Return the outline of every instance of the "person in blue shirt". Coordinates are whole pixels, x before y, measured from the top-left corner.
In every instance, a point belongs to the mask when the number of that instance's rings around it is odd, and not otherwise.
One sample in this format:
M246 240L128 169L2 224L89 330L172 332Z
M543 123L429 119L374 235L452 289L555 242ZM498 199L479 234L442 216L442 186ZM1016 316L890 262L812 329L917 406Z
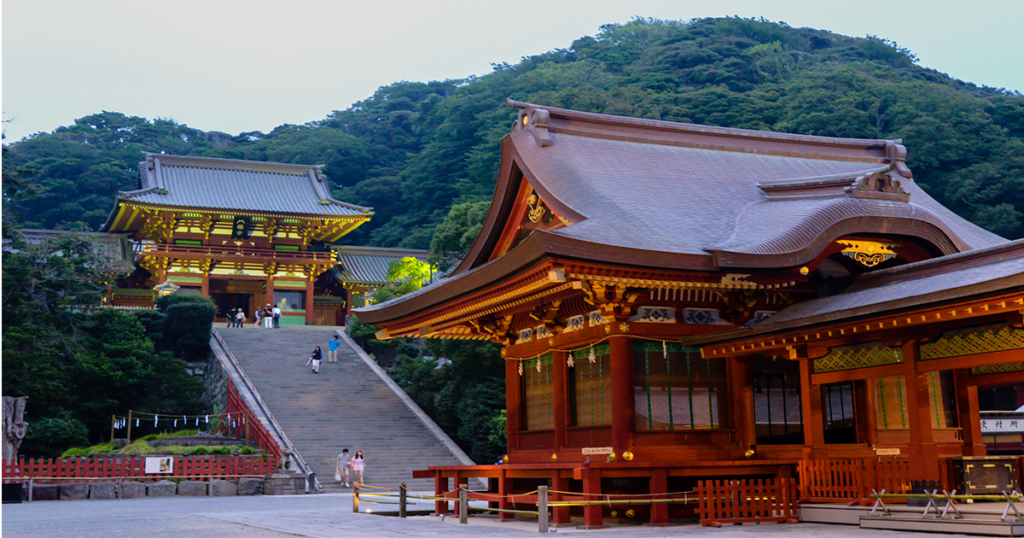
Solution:
M337 358L338 350L340 346L340 342L339 338L336 334L329 343L329 348L328 363L337 363Z

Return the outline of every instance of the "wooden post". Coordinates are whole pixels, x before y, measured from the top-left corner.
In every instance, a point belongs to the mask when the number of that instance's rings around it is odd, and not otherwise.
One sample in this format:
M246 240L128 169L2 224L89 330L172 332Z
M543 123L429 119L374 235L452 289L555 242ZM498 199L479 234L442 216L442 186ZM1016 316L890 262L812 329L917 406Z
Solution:
M538 487L538 515L539 527L538 529L540 533L549 533L548 508L548 487L543 485Z
M822 413L821 390L820 386L811 382L811 377L813 372L812 361L805 357L799 357L803 414L803 424L805 441L804 456L805 460L822 459L826 457L824 442L824 425Z
M560 491L568 491L569 485L569 480L561 476L557 469L552 479L552 488L555 492L552 497L555 502L567 500L563 493L557 493ZM566 506L557 506L552 508L552 523L556 526L569 524L571 522L570 515L570 507Z
M208 298L210 294L209 289L210 285L210 281L208 272L204 272L201 283L201 295Z
M109 442L113 443L114 439L115 431L116 419L116 415L112 415L111 432L110 439L112 440Z
M443 498L448 491L448 479L442 476L442 471L435 471L435 497L439 498ZM435 514L440 515L448 514L448 501L435 501Z
M264 304L260 304L256 306L261 310L265 310L265 304L269 304L274 305L274 275L268 275L266 282L265 300ZM262 322L261 326L266 323Z
M980 410L978 400L978 390L976 386L969 383L970 371L966 368L953 370L958 415L958 422L961 429L963 439L962 456L986 456L986 447L982 440L980 421Z
M468 488L468 477L460 476L457 475L454 479L454 486L457 492L458 491L465 487ZM460 504L456 503L454 507L455 511L455 515L461 515L461 508Z
M360 508L359 503L360 505L359 496L359 483L355 481L353 491L353 513L358 513Z
M654 468L649 483L649 491L652 495L652 499L663 499L667 498L667 468ZM653 525L667 525L669 521L669 504L660 503L651 505L650 523Z
M499 482L499 509L506 510L511 509L511 504L509 501L507 496L512 493L512 479L508 478L504 469L501 469L501 476L498 478ZM514 521L514 514L506 512L499 512L498 517L499 521Z
M556 453L567 444L566 431L568 420L568 369L566 360L568 353L563 351L553 351L553 385L554 441L553 445Z
M304 306L305 312L305 325L313 325L315 321L314 314L314 287L315 279L311 277L308 279L306 287Z
M404 482L400 483L399 500L399 518L407 518L407 486Z
M133 410L128 410L127 427L127 433L126 438L127 444L131 444L132 411Z
M911 480L940 481L937 445L934 443L931 419L931 409L927 374L917 374L918 346L917 341L909 341L902 346L904 358L904 368L907 391L906 403L910 436L909 452Z
M741 452L745 452L748 448L756 443L755 419L754 414L753 371L749 358L730 357L728 361L728 368L729 390L733 420L733 426L736 432L736 440L741 446ZM667 509L667 505L652 505L652 518L654 506L663 507Z
M634 398L632 348L632 339L624 336L611 338L609 342L610 348L610 393L612 404L612 444L614 452L619 457L633 446Z
M521 401L522 397L521 390L520 375L518 371L519 361L514 359L510 359L506 358L505 367L506 373L507 437L507 454L511 456L517 447L518 441L518 432L520 428L521 406Z
M468 490L466 484L459 484L459 501L458 506L459 524L468 524Z
M587 466L582 471L582 476L584 500L589 501L600 500L601 490L601 471ZM589 504L584 507L584 528L599 528L603 527L603 521L602 506ZM613 342L624 339L613 339Z

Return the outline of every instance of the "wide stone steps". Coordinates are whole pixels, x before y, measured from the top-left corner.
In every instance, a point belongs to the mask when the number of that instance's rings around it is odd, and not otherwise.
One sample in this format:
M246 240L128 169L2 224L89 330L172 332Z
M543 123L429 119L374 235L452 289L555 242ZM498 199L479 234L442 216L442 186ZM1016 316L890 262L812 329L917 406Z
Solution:
M411 489L433 490L432 480L412 480L411 471L434 465L457 465L462 463L419 419L412 411L356 353L343 342L337 363L328 363L328 342L335 332L321 329L218 329L220 334L301 456L317 475L325 491L341 491L332 485L336 458L343 448L348 448L353 456L356 450L363 450L366 457L365 483L395 488L401 482L407 482ZM324 358L319 374L313 374L305 364L315 345L320 345Z

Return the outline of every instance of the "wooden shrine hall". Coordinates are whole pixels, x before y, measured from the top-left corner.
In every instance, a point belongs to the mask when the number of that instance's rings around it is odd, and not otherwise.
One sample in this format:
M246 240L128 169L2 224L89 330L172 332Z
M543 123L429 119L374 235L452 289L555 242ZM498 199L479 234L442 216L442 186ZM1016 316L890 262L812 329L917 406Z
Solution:
M152 154L147 154L139 169L137 190L120 193L102 231L129 237L134 243L135 270L110 294L114 306L153 306L153 287L169 282L178 287L176 293L197 293L209 296L217 303L220 317L232 310L240 307L251 321L256 310L270 303L282 309L282 325L344 325L355 297L386 282L388 263L405 256L425 258L426 251L335 246L331 244L372 218L372 209L334 200L320 166L286 164Z
M592 496L611 493L660 495L693 490L698 479L799 477L803 489L809 482L802 473L812 466L883 454L908 471L907 480L942 480L941 458L982 453L976 387L1024 379L1024 241L1009 242L966 221L933 200L914 182L901 141L824 138L599 115L509 101L519 112L510 134L503 138L498 182L486 223L468 255L448 278L392 301L355 310L361 321L382 327L377 337L478 339L501 343L506 365L508 453L502 465L432 468L417 475L435 477L439 495L475 476L491 479L491 491L505 494L533 491L539 485ZM658 523L694 513L692 505L654 504L627 511L599 505L552 509L555 524L582 514L585 526L600 526L607 517L636 517Z

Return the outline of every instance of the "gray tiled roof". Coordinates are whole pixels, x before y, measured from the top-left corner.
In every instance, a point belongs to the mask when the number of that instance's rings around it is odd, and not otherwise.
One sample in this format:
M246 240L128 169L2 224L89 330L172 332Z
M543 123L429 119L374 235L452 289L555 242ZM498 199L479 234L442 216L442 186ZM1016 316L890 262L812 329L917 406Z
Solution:
M430 251L423 250L365 247L331 246L338 254L338 265L332 273L338 281L372 285L385 285L388 281L387 276L390 264L395 261L407 257L413 257L425 261Z
M370 214L370 208L347 204L333 199L319 166L302 165L148 154L145 161L139 164L139 189L119 194L121 199L161 205L233 210L241 210L311 215L340 216Z

